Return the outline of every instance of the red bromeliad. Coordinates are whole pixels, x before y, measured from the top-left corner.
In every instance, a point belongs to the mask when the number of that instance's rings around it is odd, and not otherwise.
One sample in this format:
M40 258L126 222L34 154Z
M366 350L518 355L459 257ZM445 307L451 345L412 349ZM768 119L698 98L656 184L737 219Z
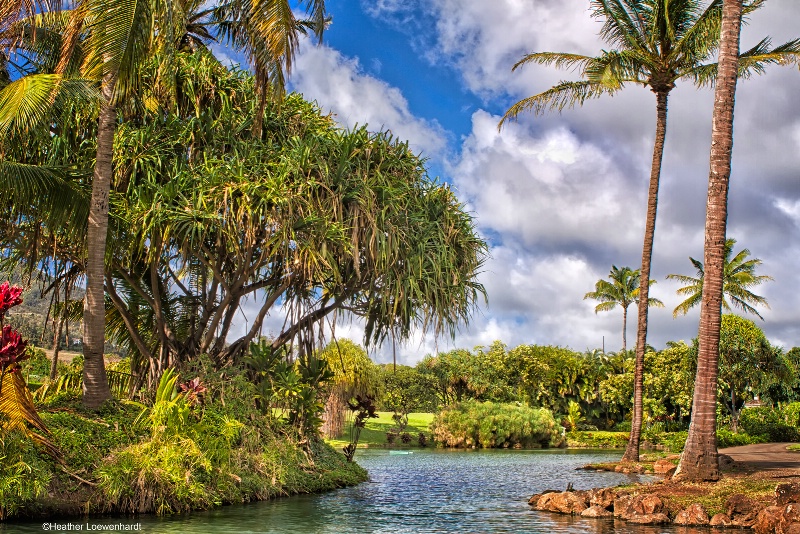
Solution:
M8 310L12 307L22 303L22 296L23 289L17 286L10 286L9 282L4 282L0 287L0 321L4 317Z
M27 344L22 338L20 334L9 325L2 327L2 341L0 344L0 370L3 374L6 372L14 372L19 369L18 363L26 357L25 351Z

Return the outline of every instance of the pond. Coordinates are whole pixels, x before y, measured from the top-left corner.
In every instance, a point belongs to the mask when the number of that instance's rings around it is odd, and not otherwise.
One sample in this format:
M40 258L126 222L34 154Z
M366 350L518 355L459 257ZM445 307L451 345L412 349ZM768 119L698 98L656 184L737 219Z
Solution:
M321 534L336 533L416 533L465 532L575 534L581 533L655 534L679 532L685 534L695 531L687 528L630 526L621 521L588 519L531 511L527 503L529 495L548 489L564 490L569 482L578 490L637 481L636 475L575 470L586 463L618 460L621 453L616 451L542 450L453 451L429 449L406 454L392 454L387 450L358 450L355 459L369 471L371 480L356 487L342 489L321 495L297 496L274 501L223 507L217 510L167 518L146 517L122 519L54 520L47 526L40 522L0 525L0 532L24 533L49 531L67 531L101 532L105 529L139 525L139 532L166 534L227 534L272 533Z

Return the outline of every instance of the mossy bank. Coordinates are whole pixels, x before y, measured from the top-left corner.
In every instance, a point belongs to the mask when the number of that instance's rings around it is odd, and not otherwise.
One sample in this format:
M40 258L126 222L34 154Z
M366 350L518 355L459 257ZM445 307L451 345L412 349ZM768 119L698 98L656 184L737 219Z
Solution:
M15 518L113 513L179 513L296 494L319 492L360 483L368 478L366 471L320 440L293 435L289 429L273 428L261 417L242 409L241 404L230 398L227 403L189 404L184 396L148 407L138 402L118 401L107 403L99 414L82 410L78 392L66 392L53 396L40 406L40 414L51 432L49 438L61 454L55 458L21 432L5 432L0 437L0 518L7 521Z

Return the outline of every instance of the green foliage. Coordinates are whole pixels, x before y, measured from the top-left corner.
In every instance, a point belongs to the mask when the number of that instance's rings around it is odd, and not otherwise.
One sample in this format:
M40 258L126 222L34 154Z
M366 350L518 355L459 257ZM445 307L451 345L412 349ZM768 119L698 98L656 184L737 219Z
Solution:
M580 431L571 433L567 435L567 445L571 447L609 449L607 448L624 449L627 445L629 438L629 432L589 431Z
M413 412L434 412L439 404L435 391L436 384L432 374L422 372L419 368L402 365L384 365L379 367L381 383L379 402L378 408L383 411L393 411L406 414Z
M435 442L447 447L469 447L494 448L547 446L558 443L560 437L552 413L544 409L538 409L512 404L504 404L469 400L454 405L441 411L430 426Z
M43 349L29 345L26 349L30 357L21 364L23 374L29 382L40 382L49 375L51 364Z
M755 407L742 410L739 421L741 427L748 435L764 437L768 442L793 442L800 441L800 433L796 426L790 426L786 421L782 413L769 407Z
M33 443L25 434L15 431L10 432L0 432L0 521L16 515L20 510L45 494L51 479L51 472L39 456Z

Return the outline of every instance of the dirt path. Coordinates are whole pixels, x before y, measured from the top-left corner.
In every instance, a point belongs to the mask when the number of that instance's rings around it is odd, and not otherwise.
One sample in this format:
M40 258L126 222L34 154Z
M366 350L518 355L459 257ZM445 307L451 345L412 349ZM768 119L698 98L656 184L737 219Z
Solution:
M730 456L737 464L754 471L786 471L790 471L794 474L800 474L800 452L787 451L787 447L793 443L766 443L764 444L756 444L720 449L718 453Z

